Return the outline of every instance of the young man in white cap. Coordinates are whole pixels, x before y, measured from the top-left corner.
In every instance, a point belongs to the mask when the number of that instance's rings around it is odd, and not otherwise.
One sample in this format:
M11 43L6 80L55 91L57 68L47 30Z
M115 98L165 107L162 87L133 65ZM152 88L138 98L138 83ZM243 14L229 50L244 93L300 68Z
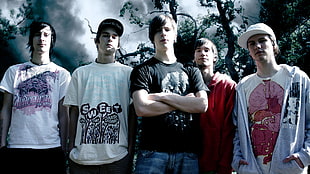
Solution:
M71 174L87 174L91 173L102 174L110 173L117 174L124 174L128 173L131 165L130 161L129 134L131 126L128 122L129 106L131 101L129 92L131 67L116 62L115 57L116 52L120 47L120 38L123 33L123 25L117 19L105 19L100 24L97 31L95 42L97 48L98 56L94 63L77 68L73 73L71 81L69 85L68 91L65 97L64 104L70 107L70 114L69 147L70 152L69 157L69 169Z
M232 166L238 173L254 174L292 174L307 173L307 167L310 163L310 81L308 76L302 71L298 67L285 65L280 65L276 63L276 56L280 53L273 30L268 26L262 23L257 23L249 27L238 39L238 43L241 47L249 50L250 55L256 63L257 72L242 79L236 87L236 101L233 113L233 118L237 129L234 141L234 154Z

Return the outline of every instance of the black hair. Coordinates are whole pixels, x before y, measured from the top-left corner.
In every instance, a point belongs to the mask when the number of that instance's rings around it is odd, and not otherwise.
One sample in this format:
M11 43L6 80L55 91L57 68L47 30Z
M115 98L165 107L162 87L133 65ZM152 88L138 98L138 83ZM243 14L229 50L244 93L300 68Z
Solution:
M30 30L29 39L27 45L28 49L29 47L29 52L31 53L31 57L32 57L34 49L33 44L33 38L37 32L38 32L42 29L46 27L49 27L51 30L51 39L50 50L49 54L51 55L52 54L52 50L55 45L56 39L56 34L55 30L52 25L46 22L33 21L30 26Z

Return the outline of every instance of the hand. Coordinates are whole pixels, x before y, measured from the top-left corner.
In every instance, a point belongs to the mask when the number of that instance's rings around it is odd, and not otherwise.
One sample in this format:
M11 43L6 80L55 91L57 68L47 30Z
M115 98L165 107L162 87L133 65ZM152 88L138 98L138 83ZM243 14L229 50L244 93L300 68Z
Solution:
M291 162L289 161L295 160L296 162L299 166L299 167L304 168L304 166L302 162L297 154L293 154L287 157L283 160L284 163Z
M185 96L192 97L197 97L193 94L195 93L190 93Z
M245 160L241 159L239 162L239 166L242 165L248 165L249 163Z

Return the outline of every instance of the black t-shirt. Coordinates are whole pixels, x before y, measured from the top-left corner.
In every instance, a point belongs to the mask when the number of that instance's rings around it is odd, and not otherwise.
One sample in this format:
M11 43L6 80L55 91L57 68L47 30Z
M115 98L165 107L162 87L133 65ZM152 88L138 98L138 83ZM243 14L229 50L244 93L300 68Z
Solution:
M142 117L141 124L140 149L164 152L191 152L196 153L199 148L199 114L193 114L184 112L177 110L159 116L151 117ZM154 58L151 59L141 64L134 68L131 74L131 93L137 90L143 89L150 93L160 93L158 92L175 93L184 96L190 93L195 93L202 90L209 90L204 83L199 69L193 66L186 66L177 62L173 64L166 64Z

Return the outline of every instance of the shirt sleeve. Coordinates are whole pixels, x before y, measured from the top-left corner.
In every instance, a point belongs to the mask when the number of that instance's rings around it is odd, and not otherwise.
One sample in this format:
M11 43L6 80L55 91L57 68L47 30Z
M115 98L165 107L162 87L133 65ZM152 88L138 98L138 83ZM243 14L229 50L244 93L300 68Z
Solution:
M59 99L62 99L65 95L67 91L69 84L71 80L71 76L69 72L65 70L64 70L61 75L60 88Z
M192 89L191 89L192 91L190 92L196 93L196 92L204 90L208 92L209 90L206 84L204 83L201 72L200 71L197 67L192 67L194 66L190 67L189 66L189 70L191 75L191 79L193 79L191 81L192 85L191 83Z
M68 87L67 88L64 100L63 105L69 106L71 105L78 106L78 77L76 72L73 72L71 80L69 83Z
M139 67L134 68L131 73L130 79L131 83L130 90L131 94L137 90L143 89L147 91L148 92L150 92L149 86L150 80L149 78L151 77L150 73L146 70L148 69L147 66L141 67L137 66Z
M14 92L14 79L16 72L13 67L9 67L6 71L0 84L0 91L3 92L7 92L13 94Z

